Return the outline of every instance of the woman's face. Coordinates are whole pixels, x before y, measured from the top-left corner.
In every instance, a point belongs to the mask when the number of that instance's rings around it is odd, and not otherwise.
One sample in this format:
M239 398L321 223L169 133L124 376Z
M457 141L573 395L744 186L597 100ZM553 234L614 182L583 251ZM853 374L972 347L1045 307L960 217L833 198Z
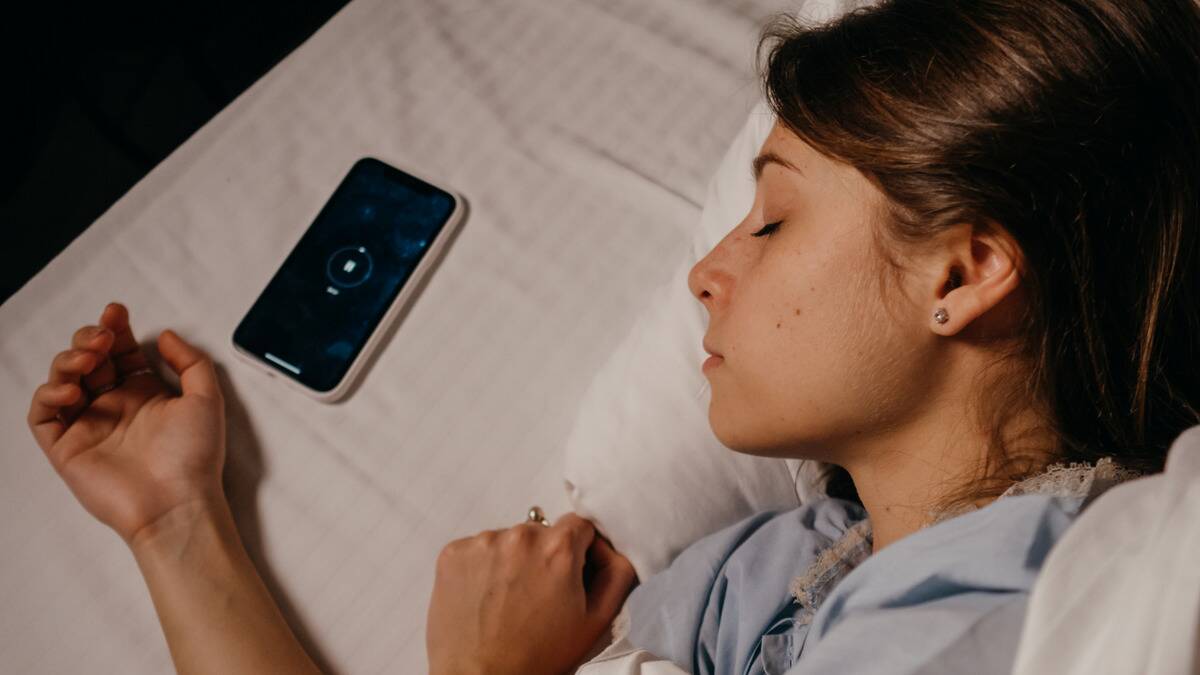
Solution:
M708 419L718 439L732 449L755 455L801 457L840 462L917 412L938 373L932 358L934 334L927 327L924 311L901 301L904 293L889 293L888 312L880 295L880 265L872 251L871 220L885 197L854 168L823 157L786 128L776 123L759 156L772 153L796 168L767 162L757 182L755 201L746 218L692 269L688 279L690 290L710 313L705 345L724 358L704 372L713 390ZM750 236L768 223L783 222L770 236Z

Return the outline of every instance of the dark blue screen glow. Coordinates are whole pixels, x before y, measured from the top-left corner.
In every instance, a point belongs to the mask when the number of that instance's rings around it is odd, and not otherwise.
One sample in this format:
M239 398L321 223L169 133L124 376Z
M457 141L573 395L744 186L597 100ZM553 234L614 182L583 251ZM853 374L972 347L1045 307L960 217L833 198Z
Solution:
M454 210L454 196L373 158L364 158L355 164L235 330L234 340L242 349L263 359L273 368L317 391L326 392L336 387Z

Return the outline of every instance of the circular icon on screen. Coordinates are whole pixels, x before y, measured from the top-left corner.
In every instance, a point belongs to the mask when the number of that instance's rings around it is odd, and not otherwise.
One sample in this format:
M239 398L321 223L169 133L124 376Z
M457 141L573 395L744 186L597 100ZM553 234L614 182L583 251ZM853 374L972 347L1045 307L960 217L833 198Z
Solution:
M327 275L333 283L344 288L350 288L361 284L368 278L372 270L373 264L372 258L363 246L348 246L335 251L330 257L327 263Z

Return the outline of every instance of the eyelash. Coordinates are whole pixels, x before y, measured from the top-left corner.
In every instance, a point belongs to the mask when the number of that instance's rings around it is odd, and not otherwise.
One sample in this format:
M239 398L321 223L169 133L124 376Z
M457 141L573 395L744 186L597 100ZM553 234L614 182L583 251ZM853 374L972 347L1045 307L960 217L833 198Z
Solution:
M782 223L782 221L779 221L767 224L761 229L749 235L756 237L769 236L777 230Z

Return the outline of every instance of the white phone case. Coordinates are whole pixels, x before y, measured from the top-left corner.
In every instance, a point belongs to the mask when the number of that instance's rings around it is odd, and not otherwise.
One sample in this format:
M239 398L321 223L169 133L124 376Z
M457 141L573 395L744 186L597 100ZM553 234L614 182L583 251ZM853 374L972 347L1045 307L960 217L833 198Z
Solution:
M400 292L393 301L340 381L334 388L326 392L317 391L290 377L281 373L254 354L247 352L237 345L231 332L230 340L234 353L242 360L272 378L281 379L289 386L325 403L339 401L353 386L371 355L381 346L382 338L390 326L405 315L415 292L422 280L440 260L447 242L458 229L465 217L467 202L461 194L401 164L389 161L385 163L452 195L455 201L455 206L446 223L434 238L428 250L403 285ZM277 270L285 260L290 250L281 258Z

